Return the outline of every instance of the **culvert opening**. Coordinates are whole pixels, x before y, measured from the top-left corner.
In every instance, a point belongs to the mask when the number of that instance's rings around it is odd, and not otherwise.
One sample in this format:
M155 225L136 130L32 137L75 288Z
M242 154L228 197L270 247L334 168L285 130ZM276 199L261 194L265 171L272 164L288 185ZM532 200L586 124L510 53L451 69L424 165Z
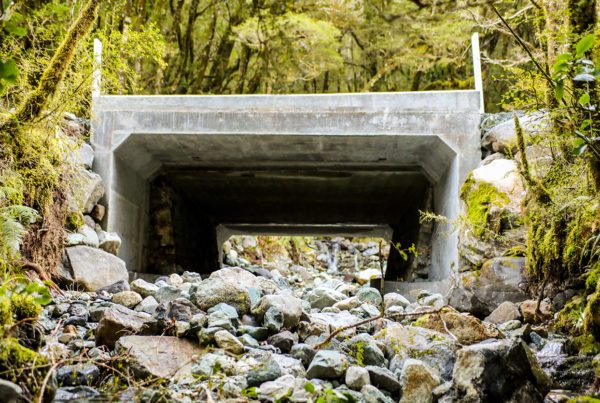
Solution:
M431 271L433 225L419 222L419 212L433 210L433 188L427 177L419 169L317 169L295 168L226 169L188 167L163 167L160 172L150 183L148 209L147 237L144 249L144 265L146 273L161 275L187 270L207 274L225 265L235 265L235 261L222 250L231 236L286 237L310 237L310 242L330 242L337 237L370 239L366 242L382 243L385 254L382 263L385 268L386 279L400 281L430 279ZM374 268L361 259L353 272ZM413 244L418 253L407 251Z

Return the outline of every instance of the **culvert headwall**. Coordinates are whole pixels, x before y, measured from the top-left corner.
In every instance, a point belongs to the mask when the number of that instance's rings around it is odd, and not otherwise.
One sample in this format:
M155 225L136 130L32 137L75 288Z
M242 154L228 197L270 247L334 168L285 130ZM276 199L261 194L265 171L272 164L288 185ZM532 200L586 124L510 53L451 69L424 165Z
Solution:
M96 151L95 169L106 181L107 229L119 233L123 241L121 255L131 271L146 272L157 271L156 257L168 242L161 238L159 220L169 202L174 261L186 269L209 271L216 269L221 242L231 233L356 234L383 234L405 246L419 240L419 210L430 209L451 219L458 217L460 184L480 160L479 137L479 91L438 92L314 95L189 96L100 96L94 98L93 144ZM439 281L448 278L458 261L457 238L448 224L436 223L431 236L431 264L428 280ZM403 262L394 262L391 254L388 273L390 279L404 279L406 274ZM170 200L161 200L161 192L170 192Z

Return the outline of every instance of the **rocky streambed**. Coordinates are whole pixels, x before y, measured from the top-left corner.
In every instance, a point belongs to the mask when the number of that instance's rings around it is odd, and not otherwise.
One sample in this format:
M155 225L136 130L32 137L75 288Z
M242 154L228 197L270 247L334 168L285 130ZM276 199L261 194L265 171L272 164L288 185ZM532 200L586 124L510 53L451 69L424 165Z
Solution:
M565 401L586 391L595 380L591 356L571 356L568 338L548 332L534 313L536 301L501 303L485 321L448 306L444 295L421 291L413 301L395 292L382 296L378 290L326 267L316 268L293 265L282 275L278 269L269 270L232 255L228 258L239 266L226 266L205 277L189 272L160 277L153 281L137 279L130 283L122 280L93 292L65 291L45 308L39 323L41 351L53 364L46 388L55 401L102 401L193 402L197 401L386 402L554 402ZM6 381L0 388L7 401L19 395L19 387Z

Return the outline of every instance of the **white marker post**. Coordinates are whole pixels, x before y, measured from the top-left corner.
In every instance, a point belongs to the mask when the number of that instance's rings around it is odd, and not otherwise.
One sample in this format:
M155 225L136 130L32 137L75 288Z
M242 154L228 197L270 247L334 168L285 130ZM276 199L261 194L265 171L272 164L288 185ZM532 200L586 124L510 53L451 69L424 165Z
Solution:
M94 41L94 45L93 49L94 53L94 66L92 76L93 81L92 84L92 98L99 97L101 94L102 65L102 43L99 39L95 38Z
M472 52L474 73L475 89L480 92L480 112L483 113L485 112L482 77L481 62L479 40L479 35L476 31L472 36Z

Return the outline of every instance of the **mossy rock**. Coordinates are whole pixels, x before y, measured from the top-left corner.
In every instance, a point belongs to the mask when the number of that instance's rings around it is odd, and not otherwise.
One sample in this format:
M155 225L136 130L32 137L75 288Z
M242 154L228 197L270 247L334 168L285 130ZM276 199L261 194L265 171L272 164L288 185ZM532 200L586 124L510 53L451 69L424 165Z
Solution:
M12 311L17 320L21 320L31 318L37 318L42 312L42 306L35 301L33 295L29 295L16 293L11 296Z

